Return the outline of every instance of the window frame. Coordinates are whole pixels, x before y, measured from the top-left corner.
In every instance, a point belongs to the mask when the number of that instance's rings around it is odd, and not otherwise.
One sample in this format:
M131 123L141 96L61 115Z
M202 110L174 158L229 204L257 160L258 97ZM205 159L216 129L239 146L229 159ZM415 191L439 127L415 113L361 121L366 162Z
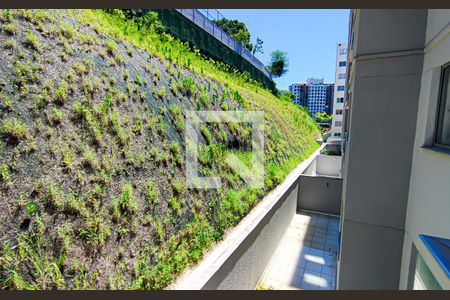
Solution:
M441 68L439 83L438 98L437 107L434 130L433 141L432 145L435 147L450 150L450 145L442 144L437 142L438 136L439 124L441 111L443 104L443 97L445 73L447 69L448 71L449 83L450 85L450 62L444 64ZM445 113L444 111L444 115L445 117Z

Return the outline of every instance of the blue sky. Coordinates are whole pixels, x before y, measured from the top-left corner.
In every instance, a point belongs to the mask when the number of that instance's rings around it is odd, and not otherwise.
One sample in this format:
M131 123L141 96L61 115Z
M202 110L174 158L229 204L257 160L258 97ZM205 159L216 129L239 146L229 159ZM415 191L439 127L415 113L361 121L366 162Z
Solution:
M289 84L305 80L309 77L322 77L328 82L334 82L335 73L336 43L340 41L346 41L348 36L348 24L349 10L317 9L313 10L307 9L222 9L218 10L228 19L236 19L245 23L250 31L252 44L259 36L264 42L264 54L257 54L258 58L267 65L270 58L269 52L279 49L288 53L289 61L289 72L279 79L275 79L278 89L288 89Z

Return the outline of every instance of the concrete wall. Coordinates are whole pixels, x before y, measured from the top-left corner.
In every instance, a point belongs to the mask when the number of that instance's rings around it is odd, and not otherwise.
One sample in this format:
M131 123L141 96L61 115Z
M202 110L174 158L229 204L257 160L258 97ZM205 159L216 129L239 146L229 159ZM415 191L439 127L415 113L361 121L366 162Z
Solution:
M415 259L411 259L411 253L416 248L443 289L450 289L450 280L419 238L418 233L450 239L450 154L438 152L422 147L432 145L436 115L441 66L450 62L450 10L429 10L426 40L427 44L425 49L421 87L416 128L412 165L404 240L402 265L401 272L400 289L410 288L409 281L413 276Z
M299 180L298 198L297 205L297 209L302 209L324 213L338 215L340 215L342 187L342 179L338 178L315 176L308 176L302 175Z
M349 114L348 118L349 124L345 125L348 137L344 146L342 219L341 224L341 246L337 283L338 289L397 289L399 284L403 237L408 196L412 154L423 60L421 49L424 45L427 10L357 10L355 26L354 48L349 55L350 66L348 88Z
M356 40L354 51L355 56L393 52L417 49L423 49L425 38L426 14L426 10L416 9L403 9L399 10L391 9L367 9L365 10L358 10L359 17Z
M340 177L342 161L342 156L322 155L318 155L314 161L307 167L303 173L304 175L315 176L323 176ZM328 146L325 144L325 148Z
M262 275L286 229L295 213L297 205L298 185L297 181L292 187L288 193L284 195L273 209L264 218L258 225L222 266L211 278L202 289L223 289L227 290L246 289L254 289L258 283Z
M302 174L305 175L313 176L317 176L316 170L317 166L317 159L314 159L307 167Z
M342 157L340 156L323 155L319 155L317 158L316 173L320 176L331 176L340 177L341 166L342 162Z

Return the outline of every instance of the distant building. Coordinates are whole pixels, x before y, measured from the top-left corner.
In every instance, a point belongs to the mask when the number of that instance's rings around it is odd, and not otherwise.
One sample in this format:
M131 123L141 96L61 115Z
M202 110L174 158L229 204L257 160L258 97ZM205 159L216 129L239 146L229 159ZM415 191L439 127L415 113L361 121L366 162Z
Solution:
M300 83L296 83L289 86L289 91L293 93L296 97L296 98L293 102L298 105L302 106L306 106L308 93L308 88L307 84L303 82L304 83L298 82Z
M347 52L348 46L347 42L339 42L337 45L336 61L335 84L334 89L332 117L331 134L332 137L340 137L342 134L342 129L344 102L346 76L347 64Z
M297 97L293 102L297 104L302 106L307 107L313 117L317 112L326 112L331 115L332 109L332 102L333 96L334 84L330 83L324 83L324 79L310 78L305 82L300 82L293 84L289 86L289 91L293 93Z

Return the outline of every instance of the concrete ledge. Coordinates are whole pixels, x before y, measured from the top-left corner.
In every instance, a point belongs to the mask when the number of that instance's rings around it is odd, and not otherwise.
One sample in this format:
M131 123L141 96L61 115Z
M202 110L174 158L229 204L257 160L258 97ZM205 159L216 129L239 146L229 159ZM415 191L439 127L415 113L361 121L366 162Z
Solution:
M298 181L299 177L325 146L325 143L308 158L297 166L286 178L286 179L266 196L238 225L227 232L223 241L217 244L205 254L203 259L195 266L185 271L168 289L196 290L205 289L254 289L263 273L274 251L296 210L298 193Z

